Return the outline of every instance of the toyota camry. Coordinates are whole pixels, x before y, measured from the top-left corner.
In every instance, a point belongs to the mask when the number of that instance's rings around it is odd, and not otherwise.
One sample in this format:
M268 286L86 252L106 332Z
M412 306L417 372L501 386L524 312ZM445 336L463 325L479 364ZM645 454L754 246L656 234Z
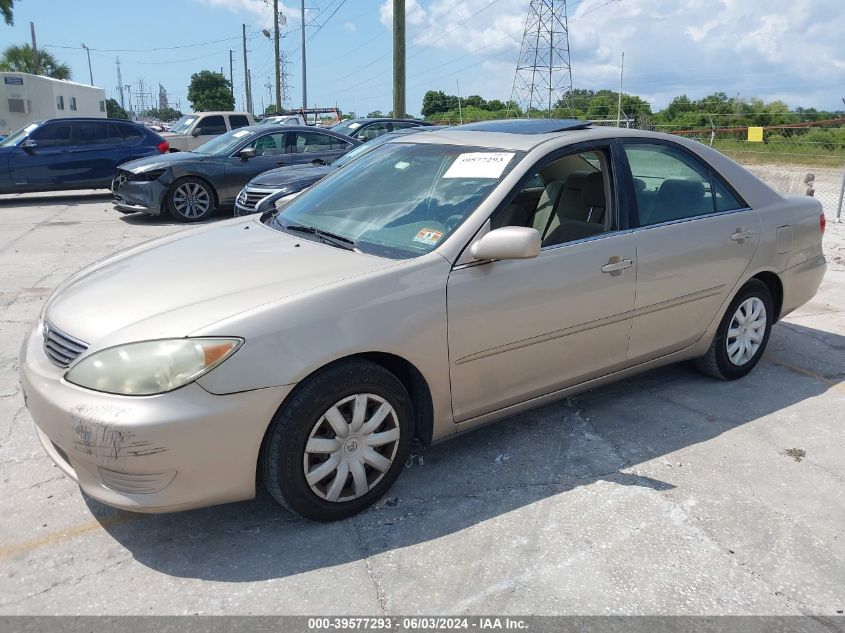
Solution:
M820 204L811 197L784 198L727 157L695 141L663 134L592 126L582 121L521 120L481 123L396 138L321 181L271 214L238 218L171 235L118 253L77 273L54 291L22 348L21 383L44 450L91 498L134 511L164 512L253 498L259 478L279 504L318 521L338 520L360 511L380 499L400 474L414 440L424 446L564 396L658 366L690 360L708 377L736 381L752 370L765 352L772 325L813 297L826 270L821 244L825 223ZM194 275L198 261L206 274Z

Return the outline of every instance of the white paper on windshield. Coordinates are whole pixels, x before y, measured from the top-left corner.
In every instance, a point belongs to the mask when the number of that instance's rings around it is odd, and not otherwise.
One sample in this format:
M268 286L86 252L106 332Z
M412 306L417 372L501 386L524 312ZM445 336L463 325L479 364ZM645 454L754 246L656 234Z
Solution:
M234 138L239 138L243 136L248 135L250 132L247 130L242 130L235 132L233 135Z
M488 178L495 179L499 178L514 154L507 152L476 152L460 154L443 177L448 178Z

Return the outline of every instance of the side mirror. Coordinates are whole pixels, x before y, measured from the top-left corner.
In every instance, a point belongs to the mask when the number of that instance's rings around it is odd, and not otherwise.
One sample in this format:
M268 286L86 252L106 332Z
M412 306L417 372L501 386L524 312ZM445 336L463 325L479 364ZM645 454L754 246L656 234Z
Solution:
M38 145L37 141L31 138L27 138L20 146L22 148L26 151L30 152L35 149Z
M193 129L191 133L192 136L195 137L199 136L201 133L201 129L198 127L197 127Z
M541 246L541 236L536 229L525 227L508 226L493 230L485 235L472 245L471 254L477 260L501 260L534 258L539 254Z
M253 158L257 155L256 149L251 147L241 149L238 153L238 156L243 160L247 160Z

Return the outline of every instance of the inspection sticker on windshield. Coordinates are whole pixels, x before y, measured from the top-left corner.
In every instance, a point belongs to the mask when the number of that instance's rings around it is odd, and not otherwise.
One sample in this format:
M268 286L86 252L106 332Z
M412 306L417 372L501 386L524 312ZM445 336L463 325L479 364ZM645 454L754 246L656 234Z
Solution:
M431 229L423 228L416 235L413 239L413 241L429 245L434 245L443 237L443 232Z
M506 152L473 152L459 155L448 171L444 174L443 178L499 178L514 154Z

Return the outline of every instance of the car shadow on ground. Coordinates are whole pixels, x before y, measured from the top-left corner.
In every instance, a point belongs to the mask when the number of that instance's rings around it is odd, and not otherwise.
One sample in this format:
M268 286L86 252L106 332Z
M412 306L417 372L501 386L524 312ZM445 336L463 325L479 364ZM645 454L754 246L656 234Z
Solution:
M133 515L116 511L87 498L87 504L109 534L132 553L137 562L168 575L228 582L241 582L278 578L357 561L370 556L438 539L551 497L560 497L561 512L572 511L565 497L577 488L603 481L611 485L643 487L658 491L672 490L672 484L631 471L670 472L647 463L658 459L672 467L681 465L672 453L735 431L743 425L834 389L841 389L845 373L845 340L843 336L789 323L774 328L770 350L750 376L731 383L702 377L688 363L665 367L508 419L431 448L413 459L387 497L374 507L349 520L320 525L291 515L278 507L260 486L256 500L186 512L160 515ZM540 538L545 520L529 512L520 517L537 525L521 524L519 531L528 538ZM825 354L827 366L817 370L811 358ZM775 451L770 455L755 455L754 459L788 459Z
M233 218L233 210L229 208L216 209L213 214L207 219L201 222L193 223L180 222L175 220L167 213L163 213L159 215L152 215L141 212L120 215L120 219L127 224L149 226L201 226L201 225Z
M76 206L100 202L110 202L112 195L110 191L103 190L94 192L78 193L42 194L23 194L19 195L9 194L0 195L0 208L7 206L19 208L50 205L65 206Z

